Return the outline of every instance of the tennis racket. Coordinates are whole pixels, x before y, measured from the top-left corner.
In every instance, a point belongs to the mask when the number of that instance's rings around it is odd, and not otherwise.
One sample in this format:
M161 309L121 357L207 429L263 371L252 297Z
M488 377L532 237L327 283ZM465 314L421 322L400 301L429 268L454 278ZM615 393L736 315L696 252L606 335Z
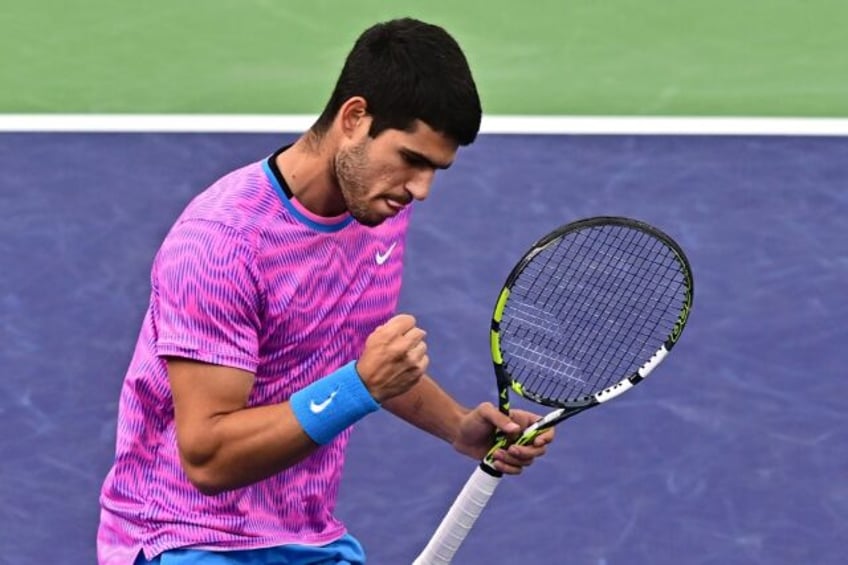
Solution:
M529 400L555 409L527 428L514 444L529 445L539 434L570 417L615 398L646 378L666 357L683 332L693 301L693 279L689 263L681 248L671 237L644 222L622 217L595 217L564 225L537 241L512 269L498 297L491 324L490 345L497 380L499 410L510 413L510 390ZM494 453L510 443L504 435L496 435L494 445L467 482L436 531L413 565L448 565L499 484L502 475L494 468Z

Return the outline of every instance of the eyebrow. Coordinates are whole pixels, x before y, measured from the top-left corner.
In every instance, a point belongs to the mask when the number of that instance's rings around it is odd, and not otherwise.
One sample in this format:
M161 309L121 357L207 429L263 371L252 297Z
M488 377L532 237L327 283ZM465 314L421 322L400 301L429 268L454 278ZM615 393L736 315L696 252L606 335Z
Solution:
M452 162L444 163L437 163L421 153L412 149L411 149L405 147L400 150L404 154L409 158L427 165L429 168L445 170L449 168L453 164Z

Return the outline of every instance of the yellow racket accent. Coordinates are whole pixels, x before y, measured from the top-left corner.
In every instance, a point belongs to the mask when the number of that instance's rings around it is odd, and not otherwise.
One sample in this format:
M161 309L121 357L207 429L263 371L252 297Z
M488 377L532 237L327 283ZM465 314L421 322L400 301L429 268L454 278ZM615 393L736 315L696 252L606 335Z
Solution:
M501 292L496 305L493 317L494 320L499 323L501 321L506 302L510 294L510 290L508 288L504 288Z
M527 432L515 441L515 445L527 445L531 443L541 434L546 430L542 430L538 429L531 432Z
M502 434L497 434L495 443L494 444L487 453L483 461L487 465L494 469L494 453L498 450L506 447L509 442L508 438Z
M503 362L503 359L501 355L500 348L500 338L499 333L492 329L490 336L491 353L493 361L500 366Z

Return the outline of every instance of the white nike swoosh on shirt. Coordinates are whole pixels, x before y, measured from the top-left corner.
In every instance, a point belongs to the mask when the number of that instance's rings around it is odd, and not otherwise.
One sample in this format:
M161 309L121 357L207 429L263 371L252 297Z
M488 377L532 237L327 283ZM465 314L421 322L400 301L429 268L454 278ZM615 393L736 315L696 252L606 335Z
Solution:
M380 265L384 264L392 253L396 245L396 242L393 242L389 248L382 255L379 251L375 253L375 259L377 264Z
M314 399L310 401L310 411L314 414L319 414L325 410L332 402L334 398L339 391L340 390L336 389L323 401L318 404Z

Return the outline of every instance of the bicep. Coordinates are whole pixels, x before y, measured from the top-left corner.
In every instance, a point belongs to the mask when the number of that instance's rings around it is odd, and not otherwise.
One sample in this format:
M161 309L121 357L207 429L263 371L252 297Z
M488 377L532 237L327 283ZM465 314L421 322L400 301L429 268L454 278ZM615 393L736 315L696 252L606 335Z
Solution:
M178 442L181 454L194 463L201 463L205 456L216 452L215 435L210 432L219 418L245 408L254 382L254 375L246 370L210 364L182 358L171 357L167 359L169 381L173 398Z

